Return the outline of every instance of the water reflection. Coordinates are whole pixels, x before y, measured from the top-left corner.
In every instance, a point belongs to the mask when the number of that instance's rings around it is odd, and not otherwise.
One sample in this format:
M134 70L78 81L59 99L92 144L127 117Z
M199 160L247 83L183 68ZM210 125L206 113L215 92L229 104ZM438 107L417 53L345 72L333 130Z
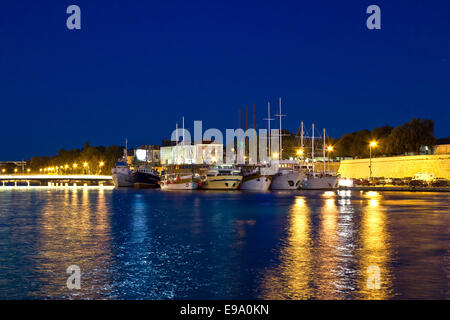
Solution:
M355 216L355 210L351 199L352 195L350 191L323 192L318 199L310 199L300 196L296 198L289 213L286 240L280 249L279 258L280 262L278 266L266 272L263 283L264 291L263 298L276 299L306 299L310 298L319 299L346 299L354 297L365 299L385 299L392 296L392 277L389 265L390 253L389 239L386 225L386 214L381 205L382 197L379 193L367 193L360 199L354 200L362 203L362 214ZM375 268L380 271L379 282L373 282L371 268ZM314 208L321 208L317 211L310 210ZM375 287L369 284L376 283Z
M400 192L353 192L349 191L327 192L311 191L255 194L249 193L163 193L153 190L110 190L82 188L65 188L60 190L0 191L0 299L27 298L212 299L249 299L256 298L279 299L364 299L403 298L448 299L448 229L450 222L449 194L431 194ZM68 291L66 268L74 264L82 268L81 291ZM374 273L367 272L368 268L380 272L379 283L373 280Z
M311 250L311 220L309 206L307 205L305 197L296 197L295 202L289 212L287 236L280 254L281 265L274 270L269 270L265 276L263 283L263 299L308 299L312 297L312 290L310 282L312 278L312 260L313 258Z
M97 272L101 270L107 270L110 262L110 231L109 216L103 189L95 190L92 195L88 189L77 190L73 189L66 189L60 192L48 192L47 200L42 208L39 223L40 227L37 248L39 254L36 267L39 271L39 281L41 285L39 296L44 292L49 297L57 296L70 298L87 296L91 298L99 298L104 297L103 292L109 292L110 280L107 272ZM70 265L78 265L81 269L82 279L81 284L82 290L69 291L65 285L69 275L65 272Z
M391 276L388 264L390 250L386 222L386 213L384 209L380 204L382 197L380 193L376 192L368 192L363 195L367 198L368 203L363 208L362 213L360 237L361 239L361 247L359 253L360 274L359 278L360 298L365 299L388 299L391 293Z

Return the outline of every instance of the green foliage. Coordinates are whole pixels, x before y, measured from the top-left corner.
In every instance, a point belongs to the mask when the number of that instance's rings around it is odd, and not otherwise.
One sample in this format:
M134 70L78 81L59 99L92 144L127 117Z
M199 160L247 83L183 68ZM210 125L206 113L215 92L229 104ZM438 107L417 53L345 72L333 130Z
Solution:
M402 155L410 153L418 154L422 146L427 146L431 148L436 142L433 132L434 130L434 124L432 120L423 120L415 118L408 122L395 128L387 126L374 128L372 131L364 130L344 135L337 141L336 148L336 155L340 157L344 157L365 158L369 156L369 144L372 140L377 142L377 147L372 149L373 156L380 155L385 155L389 156L398 155Z
M47 156L41 157L34 157L27 161L27 165L34 173L41 172L40 169L52 167L54 168L59 167L54 172L65 174L78 174L82 173L97 174L111 174L111 171L118 159L122 157L123 153L123 147L115 146L106 147L102 146L93 147L87 141L82 149L74 149L70 150L60 149L56 156L51 157ZM89 165L86 167L82 166L85 162ZM103 162L103 167L99 164Z

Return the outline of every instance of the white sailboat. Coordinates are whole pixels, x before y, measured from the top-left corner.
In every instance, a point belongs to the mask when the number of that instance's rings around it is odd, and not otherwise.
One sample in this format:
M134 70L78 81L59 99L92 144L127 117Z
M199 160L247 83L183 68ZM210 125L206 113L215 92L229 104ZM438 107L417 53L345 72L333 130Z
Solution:
M325 169L325 155L326 141L325 128L323 131L323 173L316 173L314 170L314 123L312 126L312 171L307 174L306 178L303 182L301 188L305 190L326 190L338 188L337 187L339 176L332 173L327 173Z
M304 176L298 161L290 160L282 160L282 117L284 116L281 111L281 98L279 98L279 114L277 115L280 119L279 142L279 160L277 164L274 164L277 173L273 176L273 180L270 189L273 190L295 190L299 188ZM268 121L269 133L270 131L270 103L268 109ZM270 152L270 137L269 139L269 154Z
M240 188L241 190L258 191L266 191L270 188L272 181L272 173L267 171L265 167L260 164L256 165L243 166L241 170L242 170L242 177L243 175L242 183ZM269 109L270 111L270 104Z

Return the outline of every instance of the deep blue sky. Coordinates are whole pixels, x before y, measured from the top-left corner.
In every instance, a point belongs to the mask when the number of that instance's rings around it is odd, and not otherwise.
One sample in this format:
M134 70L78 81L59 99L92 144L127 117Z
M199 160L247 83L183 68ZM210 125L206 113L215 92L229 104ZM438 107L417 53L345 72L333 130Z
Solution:
M132 147L142 144L160 144L162 137L167 137L184 114L187 127L192 127L193 120L203 120L204 128L229 128L238 126L238 108L255 102L258 126L264 126L267 99L275 103L279 95L283 98L286 128L296 132L301 119L309 126L313 120L319 128L326 127L331 136L337 137L347 132L384 125L396 126L414 117L429 118L435 121L437 137L449 136L450 100L450 1L218 1L129 1L35 1L5 0L0 5L0 77L1 135L0 160L17 160L35 155L55 154L59 149L81 147L87 139L94 145L122 144L127 136ZM66 29L66 7L71 4L80 5L82 13L82 29L75 31ZM366 27L366 7L374 3L381 7L382 30L369 31Z

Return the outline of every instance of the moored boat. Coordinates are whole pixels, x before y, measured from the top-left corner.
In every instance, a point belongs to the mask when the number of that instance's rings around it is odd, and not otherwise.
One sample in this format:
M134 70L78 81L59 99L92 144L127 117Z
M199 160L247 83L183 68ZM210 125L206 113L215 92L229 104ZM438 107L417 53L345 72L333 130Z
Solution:
M127 163L122 161L118 162L117 161L115 168L112 169L112 176L113 182L115 187L133 187L133 186L135 182L135 178Z
M132 174L134 178L134 187L137 188L159 188L160 178L158 174L157 173L150 169L144 168L137 168Z
M163 177L160 183L161 190L193 190L197 189L201 180L199 176L191 174L185 175L173 174L170 174L163 176Z
M301 189L308 190L326 190L333 189L337 188L339 177L336 175L328 174L321 174L317 175L309 174L303 182L301 186Z
M210 170L206 174L206 178L202 183L201 188L207 190L234 190L238 189L241 185L243 177L240 171L232 168L231 166L220 166Z
M272 190L295 190L299 188L301 183L305 176L305 174L301 168L298 162L293 160L281 160L278 164L278 172L274 175L272 184L270 188Z
M261 168L257 167L253 168L242 168L242 173L243 177L242 184L240 188L241 190L262 191L267 191L272 183L272 175L261 174Z

